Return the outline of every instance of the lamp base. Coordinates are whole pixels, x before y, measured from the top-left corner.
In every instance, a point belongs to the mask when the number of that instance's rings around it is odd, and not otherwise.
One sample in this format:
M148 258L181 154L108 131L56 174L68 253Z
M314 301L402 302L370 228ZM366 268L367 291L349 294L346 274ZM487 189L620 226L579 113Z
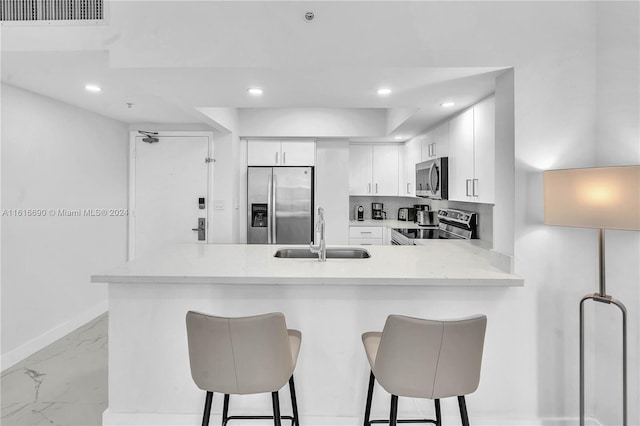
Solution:
M623 390L623 426L627 426L627 334L627 310L623 303L609 295L598 293L584 295L580 302L580 426L585 426L585 404L584 353L584 302L587 300L592 300L597 302L616 305L621 310L622 314L622 330L623 334L622 338L623 370L623 378L622 382Z

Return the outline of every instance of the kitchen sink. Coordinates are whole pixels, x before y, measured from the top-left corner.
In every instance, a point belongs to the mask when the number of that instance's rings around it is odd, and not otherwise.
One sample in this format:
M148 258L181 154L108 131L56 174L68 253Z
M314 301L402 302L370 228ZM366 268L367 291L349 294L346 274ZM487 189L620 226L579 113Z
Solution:
M326 248L326 257L334 259L362 259L371 257L370 253L365 249L361 248L350 248ZM283 248L276 251L273 257L282 258L318 258L318 253L313 253L307 248Z

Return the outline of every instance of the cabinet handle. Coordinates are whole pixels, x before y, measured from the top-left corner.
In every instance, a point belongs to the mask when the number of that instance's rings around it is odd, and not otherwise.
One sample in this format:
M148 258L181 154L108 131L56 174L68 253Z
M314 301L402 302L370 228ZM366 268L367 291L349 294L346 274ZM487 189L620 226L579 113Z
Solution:
M411 191L410 187L411 183L407 183L407 194L410 194L411 192Z
M377 195L378 191L378 183L376 183L375 186L375 192Z
M275 154L275 163L276 165L279 164L279 154L277 151Z
M286 164L286 152L283 152L282 155L282 163L283 165Z
M436 143L432 143L432 156L435 157L437 156L436 151Z
M372 232L370 231L361 231L361 235L364 234L372 234Z
M471 196L470 192L469 185L471 181L471 179L466 179L466 196Z
M479 183L478 179L473 179L472 182L472 192L474 197L478 197L478 195L476 189L476 183L480 184Z
M370 195L371 191L371 183L368 183L368 188L367 193L369 193Z

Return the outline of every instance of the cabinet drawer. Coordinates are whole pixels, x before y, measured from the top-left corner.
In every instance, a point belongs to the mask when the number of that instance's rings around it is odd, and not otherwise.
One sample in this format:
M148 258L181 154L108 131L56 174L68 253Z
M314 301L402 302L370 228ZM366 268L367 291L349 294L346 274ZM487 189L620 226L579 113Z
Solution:
M383 245L383 239L381 238L350 238L349 240L349 244L352 245Z
M350 240L352 238L378 238L383 239L383 227L359 227L355 226L350 228L349 233Z

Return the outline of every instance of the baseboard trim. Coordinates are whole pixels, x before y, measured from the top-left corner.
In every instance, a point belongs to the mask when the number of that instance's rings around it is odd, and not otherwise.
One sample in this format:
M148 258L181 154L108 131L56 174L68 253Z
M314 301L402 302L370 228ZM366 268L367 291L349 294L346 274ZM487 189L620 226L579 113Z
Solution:
M202 414L172 413L114 413L107 409L103 414L103 426L128 426L132 425L145 426L188 426L201 423L202 419ZM541 418L535 419L513 418L493 418L471 417L473 426L566 426L578 424L578 418ZM310 426L362 426L362 417L335 417L301 416L299 423ZM459 424L459 417L446 416L442 419L444 424ZM212 413L209 424L221 424L221 415ZM599 421L587 417L585 426L603 426ZM252 426L272 425L272 421L252 421Z
M2 355L0 361L1 371L4 371L37 352L50 344L63 337L90 321L103 314L108 311L108 301L104 300L90 308L85 310L67 321L30 340L18 347Z

